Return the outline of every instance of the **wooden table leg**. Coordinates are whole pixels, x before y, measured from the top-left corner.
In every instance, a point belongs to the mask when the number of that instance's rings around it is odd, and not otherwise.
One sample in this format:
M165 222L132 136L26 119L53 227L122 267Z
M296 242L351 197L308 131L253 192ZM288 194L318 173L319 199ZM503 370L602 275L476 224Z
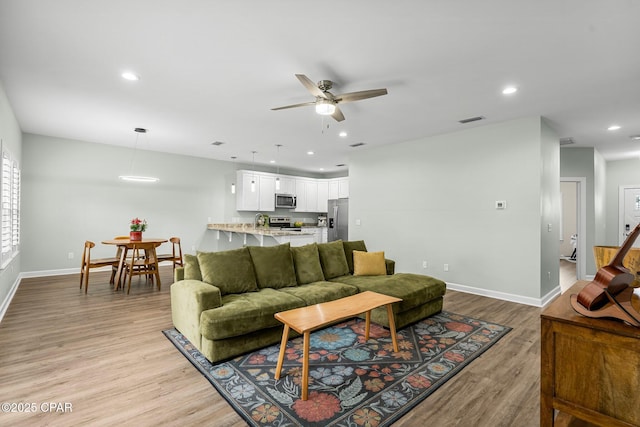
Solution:
M123 271L123 267L126 261L127 251L128 253L128 248L127 246L123 246L121 251L120 258L114 282L114 290L117 290L116 291L120 288L121 280L121 276Z
M284 329L281 342L281 346L275 374L275 379L279 381L283 363L287 342L288 341L289 327L288 325L284 325Z
M304 339L303 362L302 385L302 400L305 401L308 399L309 367L309 356L310 336L310 332L304 332Z
M391 333L393 346L395 352L399 352L396 334L395 324L393 311L392 310L392 304L387 304L387 311L388 315L389 327Z
M367 311L365 315L365 341L369 341L370 329L371 315L371 311Z

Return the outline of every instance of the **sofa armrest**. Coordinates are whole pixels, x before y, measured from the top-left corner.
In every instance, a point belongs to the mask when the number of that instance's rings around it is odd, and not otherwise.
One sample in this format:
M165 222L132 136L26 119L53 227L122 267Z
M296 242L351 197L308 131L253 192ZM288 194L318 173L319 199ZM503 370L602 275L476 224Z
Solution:
M393 275L395 272L395 260L385 259L385 263L387 274L388 275Z
M174 283L179 281L184 280L184 267L176 267L174 270Z
M222 306L221 294L220 289L212 285L196 280L182 280L171 285L171 307L173 324L187 339L199 349L201 349L200 316L203 311Z

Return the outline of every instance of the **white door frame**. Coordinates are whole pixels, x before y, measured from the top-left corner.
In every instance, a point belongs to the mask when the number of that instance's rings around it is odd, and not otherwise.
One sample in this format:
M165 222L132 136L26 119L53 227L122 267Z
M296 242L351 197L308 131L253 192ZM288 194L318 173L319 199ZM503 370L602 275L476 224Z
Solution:
M586 250L586 177L561 177L560 182L575 182L577 186L576 195L577 193L577 220L578 240L576 250L577 263L576 264L576 274L577 280L584 280L586 277L586 261L585 263Z
M635 188L640 188L640 184L635 185L619 185L619 215L618 232L617 241L620 246L624 240L622 237L624 233L624 225L625 221L624 219L625 211L624 213L625 195L625 190Z

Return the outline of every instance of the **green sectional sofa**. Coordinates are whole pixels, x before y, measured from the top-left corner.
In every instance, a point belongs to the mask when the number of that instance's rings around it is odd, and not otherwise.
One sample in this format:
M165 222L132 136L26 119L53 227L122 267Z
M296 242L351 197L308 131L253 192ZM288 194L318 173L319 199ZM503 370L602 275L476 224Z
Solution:
M292 248L287 244L269 247L252 246L221 252L199 252L195 255L185 255L185 267L175 269L175 283L171 285L171 307L174 326L211 362L227 359L280 341L284 326L274 318L274 313L334 300L368 290L397 297L404 301L393 305L396 325L398 329L441 311L446 287L443 281L428 276L403 273L394 274L395 261L386 260L381 252L367 252L363 241L338 241ZM388 327L386 308L372 310L372 321Z

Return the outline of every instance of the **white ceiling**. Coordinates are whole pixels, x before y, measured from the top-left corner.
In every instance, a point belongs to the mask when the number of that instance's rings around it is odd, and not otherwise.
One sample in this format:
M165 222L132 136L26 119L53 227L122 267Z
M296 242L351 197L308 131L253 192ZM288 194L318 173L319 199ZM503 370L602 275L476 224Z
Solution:
M277 157L280 167L316 172L334 172L346 169L350 152L527 116L544 115L560 137L573 137L576 146L594 146L608 160L640 156L640 142L633 142L628 136L640 133L640 0L447 0L249 1L95 0L0 0L0 77L23 132L133 147L136 126L150 130L138 148L226 160L250 163L255 149L255 164L268 164ZM314 100L294 76L300 72L314 80L334 80L333 94L386 87L390 94L341 106L346 120L340 123L316 114L312 107L272 111L273 107ZM119 76L125 69L137 73L141 80L130 83ZM514 96L501 95L502 87L511 84L520 88ZM484 115L485 121L462 125L457 120ZM622 127L616 132L606 130L611 123ZM361 142L367 144L357 149L348 145ZM349 133L345 139L337 135L342 129Z

